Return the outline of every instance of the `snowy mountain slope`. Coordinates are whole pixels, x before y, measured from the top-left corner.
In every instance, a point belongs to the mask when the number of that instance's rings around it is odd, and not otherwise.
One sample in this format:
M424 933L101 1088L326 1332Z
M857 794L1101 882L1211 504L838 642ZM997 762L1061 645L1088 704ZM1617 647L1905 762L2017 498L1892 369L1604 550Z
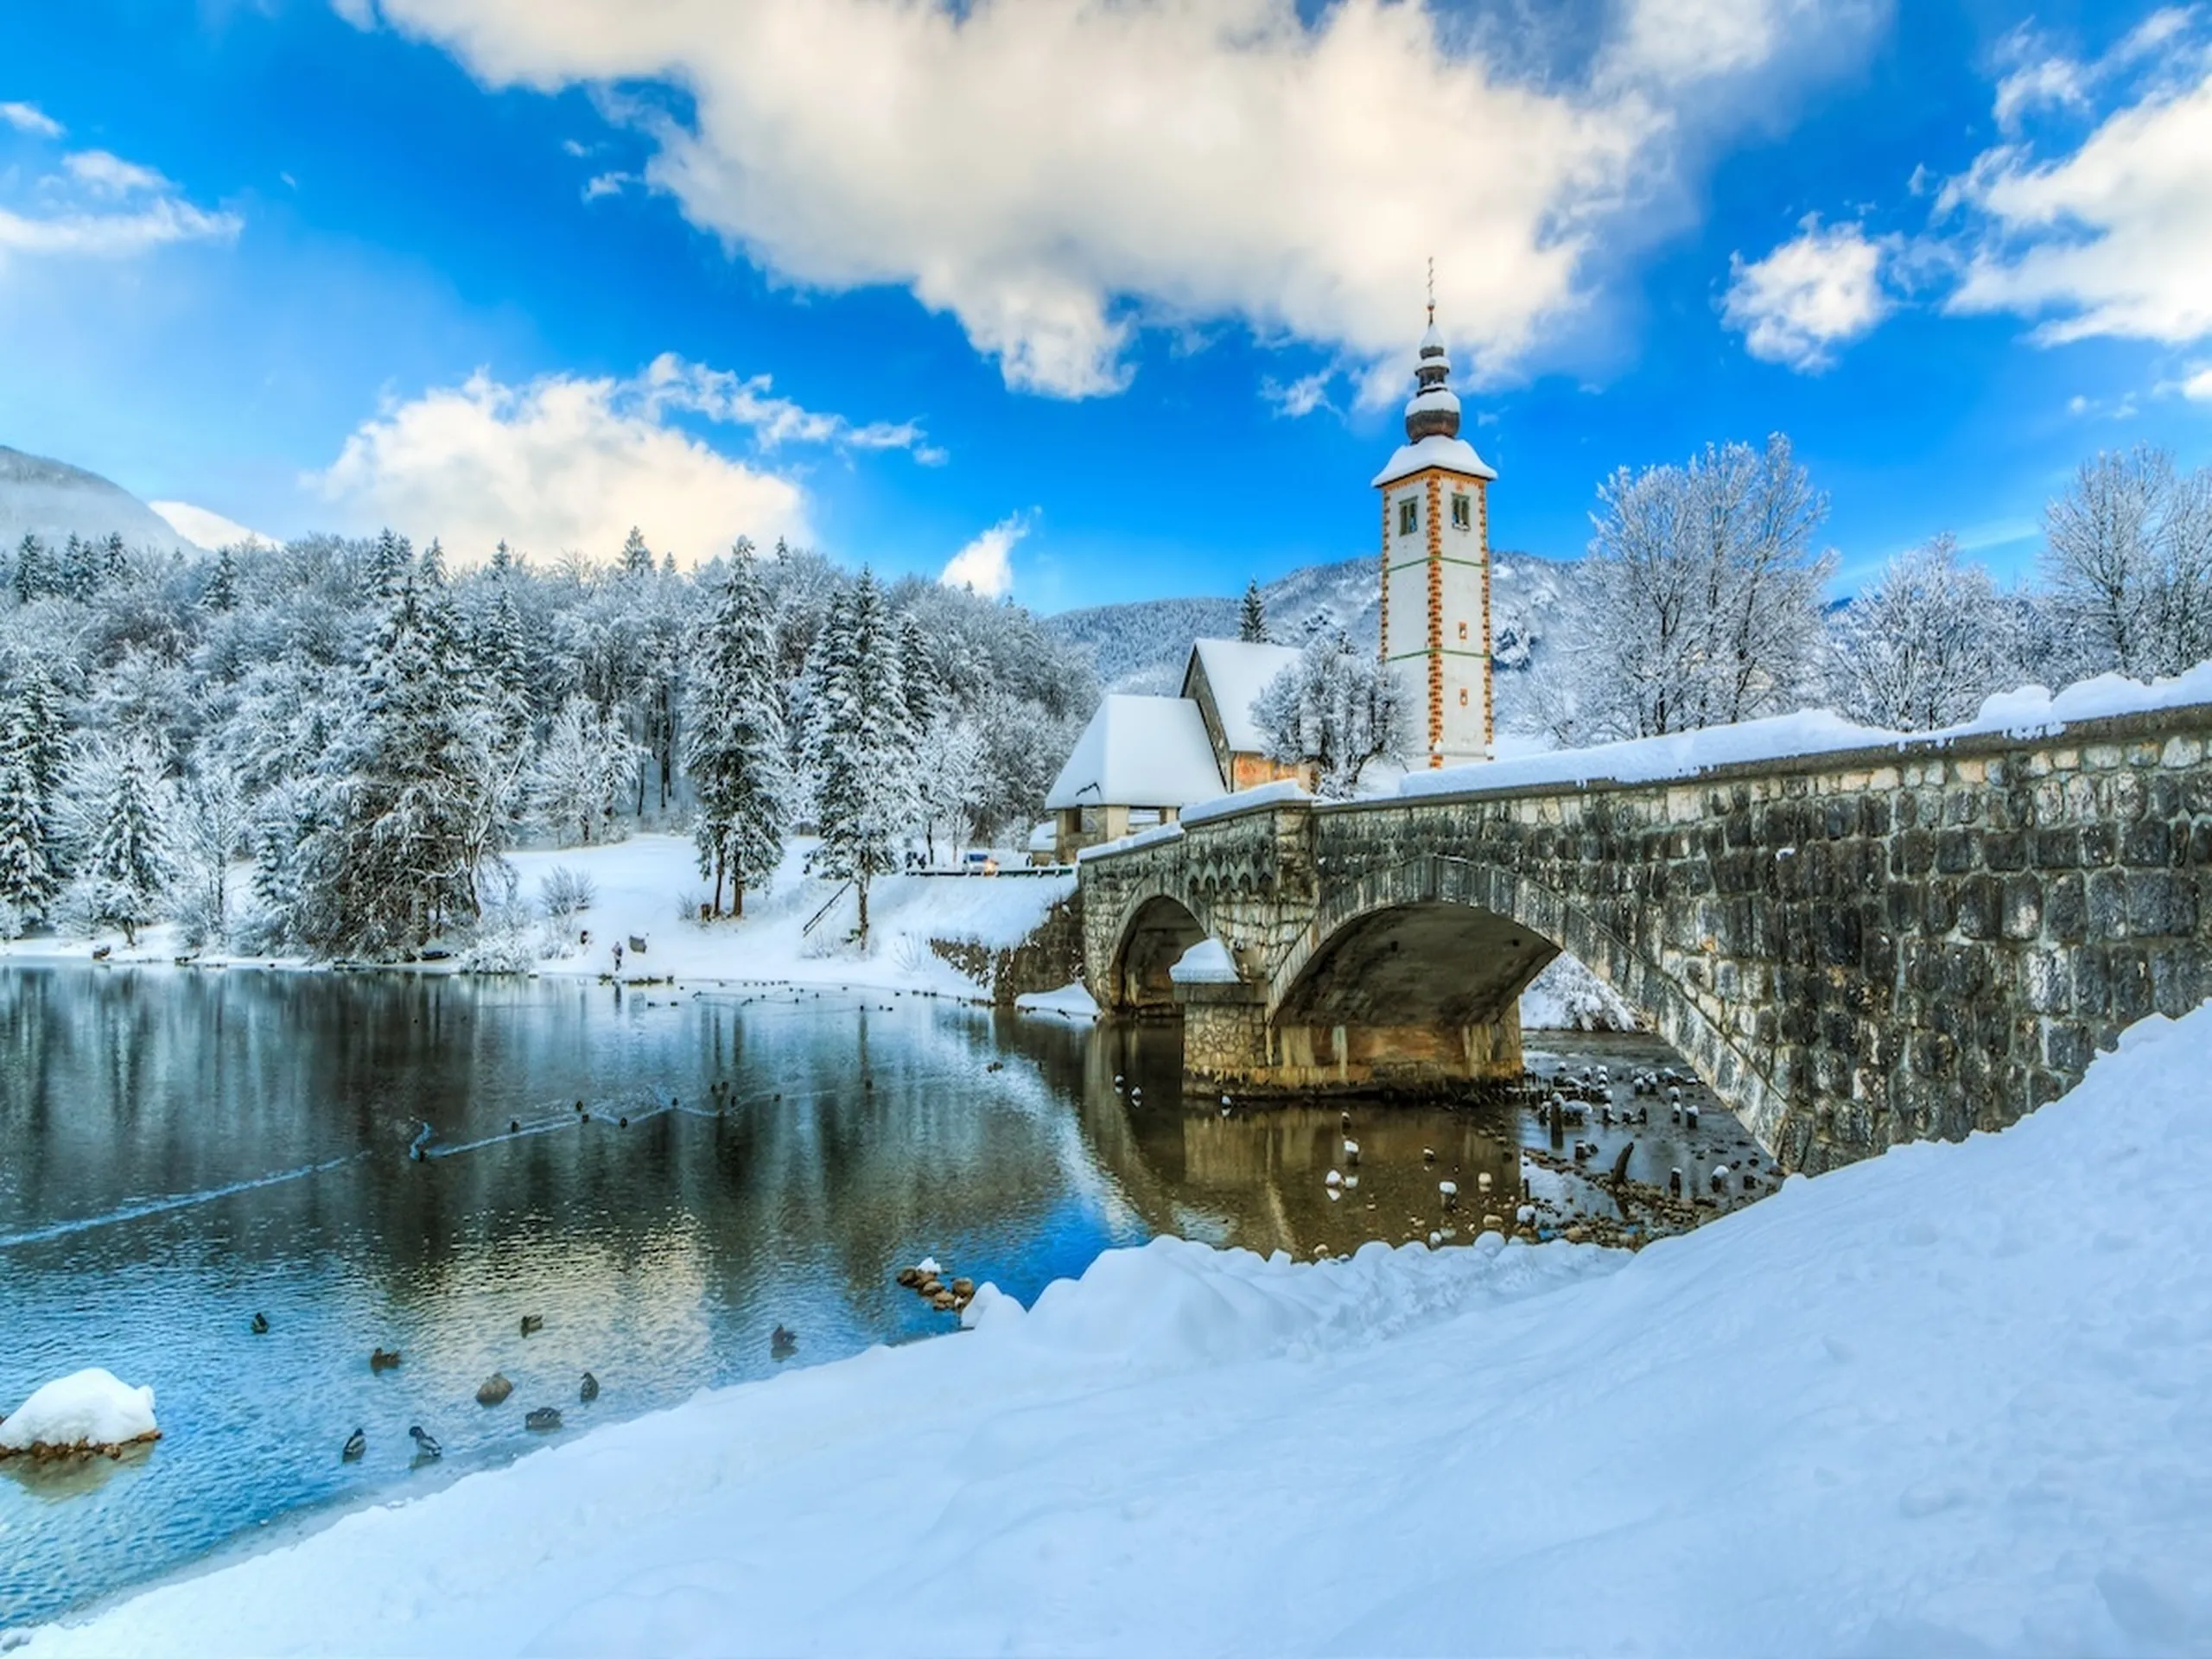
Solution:
M1103 688L1109 691L1172 694L1178 689L1192 640L1202 637L1236 637L1239 601L1232 596L1151 601L1074 610L1044 619L1044 627L1058 638L1091 648ZM1573 624L1573 563L1501 551L1495 555L1492 596L1494 656L1500 726L1513 726L1531 679L1541 674L1552 641ZM1270 635L1283 643L1298 644L1316 619L1343 630L1357 643L1372 648L1379 635L1379 579L1374 558L1363 557L1296 569L1262 588Z
M12 548L27 533L58 547L72 535L92 542L119 533L129 545L165 550L192 550L194 545L138 499L106 479L69 464L0 446L0 546Z

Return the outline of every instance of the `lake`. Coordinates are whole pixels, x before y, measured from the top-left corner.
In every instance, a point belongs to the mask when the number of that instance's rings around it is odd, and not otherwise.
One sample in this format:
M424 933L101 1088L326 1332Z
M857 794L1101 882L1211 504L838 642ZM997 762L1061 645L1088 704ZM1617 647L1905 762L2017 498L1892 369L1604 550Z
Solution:
M1618 1211L1519 1108L1352 1107L1360 1161L1346 1160L1339 1105L1234 1109L1181 1099L1177 1033L1010 1016L926 994L780 986L619 987L586 981L64 966L0 971L0 1410L45 1380L95 1363L156 1389L164 1439L117 1462L0 1462L0 1630L35 1621L343 1506L410 1493L529 1450L524 1410L558 1406L565 1434L682 1400L698 1389L957 1329L893 1280L922 1255L1029 1301L1050 1281L1160 1232L1303 1255L1473 1229L1484 1208L1530 1192L1563 1213ZM1539 1033L1529 1044L1541 1069L1680 1064L1649 1038ZM1741 1135L1710 1103L1702 1130L1637 1129L1650 1170L1726 1154ZM419 1423L443 1442L443 1459L420 1465L406 1430ZM502 1406L476 1405L476 1385L496 1370L516 1385ZM366 1455L342 1463L340 1444L365 1428ZM798 1336L788 1358L771 1352L779 1323ZM1445 1209L1438 1180L1460 1186L1459 1207ZM1607 1165L1617 1132L1592 1128ZM403 1359L372 1372L376 1347ZM587 1369L602 1392L579 1401Z

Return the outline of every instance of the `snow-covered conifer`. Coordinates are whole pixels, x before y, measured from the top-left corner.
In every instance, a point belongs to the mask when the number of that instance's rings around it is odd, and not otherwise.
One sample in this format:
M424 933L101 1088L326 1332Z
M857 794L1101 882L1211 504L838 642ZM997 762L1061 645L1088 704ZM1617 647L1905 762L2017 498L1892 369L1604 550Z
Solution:
M817 644L810 678L809 750L816 782L815 810L822 842L817 859L820 870L851 880L858 895L859 938L864 949L868 930L868 893L873 878L896 869L900 840L913 822L913 782L909 728L901 692L894 629L884 591L866 569L849 590L834 599Z
M714 879L713 914L721 914L724 880L731 887L733 911L742 916L745 891L768 880L781 861L789 797L785 728L773 633L758 568L749 542L741 540L734 549L714 612L701 632L695 648L688 693L684 763L696 791L699 805L694 831L702 875Z

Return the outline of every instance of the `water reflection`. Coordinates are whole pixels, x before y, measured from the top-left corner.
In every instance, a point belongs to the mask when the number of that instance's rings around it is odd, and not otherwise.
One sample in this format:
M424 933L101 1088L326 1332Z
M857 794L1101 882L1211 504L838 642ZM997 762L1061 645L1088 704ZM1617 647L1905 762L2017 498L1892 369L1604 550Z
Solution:
M0 1463L0 1628L30 1621L253 1535L271 1522L447 1478L543 1443L521 1426L530 1407L560 1406L569 1433L774 1369L773 1327L798 1332L798 1364L952 1328L892 1278L923 1254L1026 1300L1109 1248L1164 1231L1300 1255L1473 1227L1489 1204L1517 1200L1529 1127L1505 1110L1421 1111L1291 1108L1255 1112L1182 1101L1176 1034L1007 1019L946 1000L874 992L687 985L618 991L593 982L60 968L0 971L0 1409L51 1377L92 1363L155 1387L166 1439L124 1459L42 1471ZM441 1464L413 1470L410 1422L444 1442ZM478 1407L476 1385L496 1370L516 1385L505 1405ZM339 1456L356 1425L369 1444L358 1464ZM399 1350L398 1367L372 1370L374 1347ZM596 1402L577 1398L586 1369L603 1385Z

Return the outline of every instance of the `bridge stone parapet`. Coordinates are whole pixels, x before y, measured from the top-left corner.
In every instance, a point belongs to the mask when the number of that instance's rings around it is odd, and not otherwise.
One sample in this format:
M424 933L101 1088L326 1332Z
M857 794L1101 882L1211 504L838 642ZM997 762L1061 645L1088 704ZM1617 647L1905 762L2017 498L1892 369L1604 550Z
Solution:
M2149 1013L2181 1014L2212 991L2212 706L2089 721L2035 735L2002 734L1715 767L1683 779L1503 788L1334 806L1276 801L1190 824L1179 834L1091 855L1083 864L1084 951L1090 982L1109 1007L1185 1016L1187 1065L1198 1076L1252 1087L1315 1090L1450 1083L1518 1071L1517 995L1552 955L1567 949L1640 1009L1786 1166L1818 1170L1906 1141L2000 1127L2064 1091L2126 1024ZM1188 946L1211 935L1229 947L1235 983L1178 986L1168 969Z

